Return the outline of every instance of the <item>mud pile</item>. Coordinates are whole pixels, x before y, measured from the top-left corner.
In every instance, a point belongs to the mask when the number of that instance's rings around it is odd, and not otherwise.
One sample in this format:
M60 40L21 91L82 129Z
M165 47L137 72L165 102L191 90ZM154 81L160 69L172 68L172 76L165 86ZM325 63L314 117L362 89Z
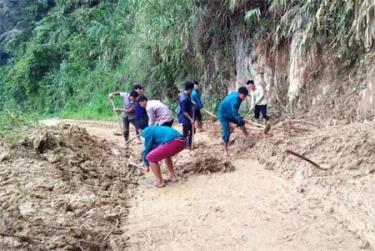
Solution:
M257 144L258 161L266 166L266 168L274 170L280 175L284 177L291 178L300 170L304 170L304 177L319 176L327 176L342 173L355 177L362 176L375 172L375 123L358 123L342 126L334 126L303 133L293 137L289 137L280 133L275 134L275 137L265 140L265 142ZM296 152L314 161L326 170L320 170L307 162L294 156L286 154L288 149Z
M211 147L206 144L202 142L195 146L195 149L191 151L186 149L176 156L176 171L179 176L184 176L188 174L210 173L217 172L221 172L234 171L234 167L230 161L224 157L222 153L221 148L217 146Z
M324 213L332 214L337 220L358 236L363 242L362 248L368 248L375 247L375 199L374 195L375 171L375 123L354 123L347 125L331 126L320 129L300 131L291 133L281 128L273 131L273 137L266 137L262 135L245 139L242 138L235 142L235 148L239 154L252 153L265 168L275 171L278 175L291 180L294 185L295 191L302 193L307 199ZM285 150L291 150L304 156L318 164L321 168L316 167L298 157L288 154Z
M6 148L6 156L0 160L0 206L1 210L0 233L0 250L18 249L37 250L124 250L126 243L122 237L121 222L125 219L128 212L127 207L127 202L133 193L131 188L137 184L132 174L134 169L127 167L127 162L130 152L106 141L91 136L83 129L76 126L62 125L57 127L41 128L31 132L19 145Z

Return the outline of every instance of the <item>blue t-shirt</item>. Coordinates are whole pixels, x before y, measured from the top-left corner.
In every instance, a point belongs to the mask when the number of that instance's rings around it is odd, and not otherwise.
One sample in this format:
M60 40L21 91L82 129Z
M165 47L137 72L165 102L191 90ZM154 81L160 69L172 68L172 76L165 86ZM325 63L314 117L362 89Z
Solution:
M135 117L138 118L147 118L147 113L146 109L141 106L138 103L135 107Z
M221 120L228 120L232 122L237 124L238 126L242 126L244 125L244 121L242 116L238 112L242 101L239 97L239 93L237 92L232 92L232 93L225 97L220 104L220 105L217 112L218 118Z
M150 165L146 159L147 154L159 146L159 145L168 143L177 138L182 137L182 134L175 129L170 127L164 126L148 126L142 131L141 136L144 137L144 150L143 159L146 166Z
M203 103L201 99L201 96L199 90L195 89L193 89L191 96L192 101L195 103L195 109L199 110L203 108Z
M178 119L179 123L186 125L187 124L191 124L191 121L186 117L184 113L188 113L192 118L193 114L193 104L189 95L184 94L180 96L179 108Z

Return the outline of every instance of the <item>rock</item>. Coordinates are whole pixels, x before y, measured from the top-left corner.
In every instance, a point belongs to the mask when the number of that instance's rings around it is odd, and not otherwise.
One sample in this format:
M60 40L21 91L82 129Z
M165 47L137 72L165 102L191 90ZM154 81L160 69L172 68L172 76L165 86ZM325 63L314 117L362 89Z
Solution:
M58 141L55 136L54 136L49 132L48 131L43 134L39 135L33 139L33 148L36 152L40 153L44 153L48 150L53 150L59 147L59 145Z
M296 188L296 191L300 193L304 193L305 192L305 188L302 186L300 186Z
M10 159L10 154L7 152L3 152L5 153L1 153L0 156L0 162L2 162L6 161Z
M35 209L32 202L28 201L26 202L25 202L19 205L19 209L21 214L24 216L31 214L35 212Z

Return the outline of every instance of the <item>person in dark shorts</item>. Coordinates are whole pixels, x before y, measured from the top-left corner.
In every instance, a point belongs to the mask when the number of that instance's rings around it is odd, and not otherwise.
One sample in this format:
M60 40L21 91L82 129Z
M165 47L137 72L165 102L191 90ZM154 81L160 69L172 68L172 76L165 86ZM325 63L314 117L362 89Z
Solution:
M266 122L269 120L269 116L267 114L267 103L263 87L260 85L255 85L254 81L253 80L249 80L248 82L247 80L247 86L251 93L252 100L251 105L250 111L254 109L254 116L258 123L261 115L263 118Z
M193 104L191 100L191 93L194 87L193 83L189 81L186 81L184 87L184 91L180 97L179 104L178 122L183 125L183 136L188 139L188 143L190 150L192 147L192 141L194 124L193 113Z
M191 99L194 105L194 120L197 124L197 128L200 130L202 130L203 126L202 119L201 110L203 107L203 103L201 99L201 96L199 88L199 83L198 81L194 81L194 88L191 95Z
M138 92L134 91L133 91L129 93L124 92L120 92L110 93L108 97L113 98L113 96L118 96L122 97L123 101L123 109L115 109L116 112L123 112L123 124L122 128L123 130L123 134L125 141L128 141L129 139L130 124L133 124L134 128L135 126L135 112L136 100L138 96ZM137 130L136 131L137 135L139 134Z
M146 109L143 107L147 105L147 98L143 95L142 95L138 97L136 106L135 107L135 124L138 131L139 132L140 132L148 126L148 117Z

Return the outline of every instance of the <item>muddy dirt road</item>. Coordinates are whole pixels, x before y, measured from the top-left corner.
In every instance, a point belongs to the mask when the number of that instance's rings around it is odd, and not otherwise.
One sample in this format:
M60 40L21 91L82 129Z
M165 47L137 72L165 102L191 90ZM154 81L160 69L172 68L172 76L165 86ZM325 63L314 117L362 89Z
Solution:
M140 185L136 188L135 199L131 201L127 223L122 226L129 250L359 250L362 244L360 239L352 233L333 216L329 210L325 210L305 198L293 188L291 182L276 176L274 172L266 170L255 161L251 159L242 158L231 161L237 170L232 172L196 175L181 179L179 183L160 189L149 188L148 184L153 180L150 173L140 180ZM122 145L122 137L112 135L118 128L118 123L83 121L63 121L83 126L90 133ZM219 140L210 138L206 133L197 133L197 146L202 145L206 148L219 148ZM135 151L141 151L141 145L134 145Z

